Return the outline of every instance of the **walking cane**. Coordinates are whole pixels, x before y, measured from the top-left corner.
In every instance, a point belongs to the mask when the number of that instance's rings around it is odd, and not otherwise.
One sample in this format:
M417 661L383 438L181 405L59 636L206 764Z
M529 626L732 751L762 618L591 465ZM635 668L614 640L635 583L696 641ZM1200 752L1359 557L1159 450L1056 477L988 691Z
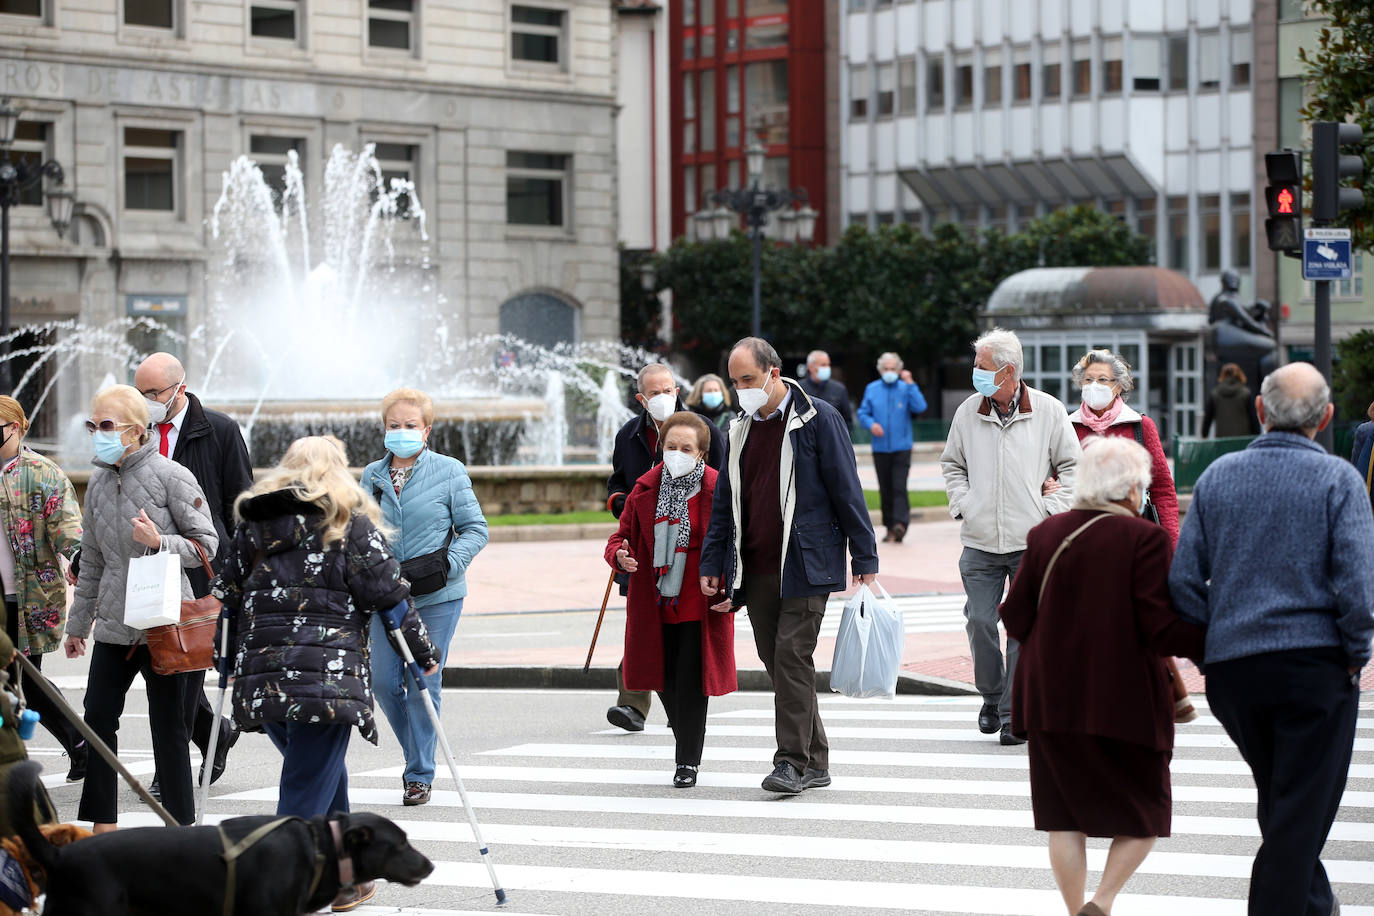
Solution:
M199 803L195 822L196 826L202 825L208 804L209 789L212 778L224 707L229 679L228 675L230 662L228 655L229 647L229 629L231 613L227 607L222 606L218 624L220 640L218 674L218 693L213 724L207 748L201 769L201 784L199 788Z
M613 567L608 581L593 635L584 667L584 674L588 673L604 616L606 611L612 586L615 580L617 572Z
M71 708L57 689L43 678L41 673L23 653L18 653L17 657L23 670L30 675L33 681L80 733L88 745L116 771L120 774L140 798L169 826L181 826L177 820L170 814L124 766L110 749Z
M392 638L393 646L398 652L424 698L424 704L443 750L474 836L493 885L498 906L507 902L507 896L498 879L487 847L457 768L454 756L433 700L429 693L421 670L401 631L402 618L408 603L404 601L394 607L380 612L385 626Z

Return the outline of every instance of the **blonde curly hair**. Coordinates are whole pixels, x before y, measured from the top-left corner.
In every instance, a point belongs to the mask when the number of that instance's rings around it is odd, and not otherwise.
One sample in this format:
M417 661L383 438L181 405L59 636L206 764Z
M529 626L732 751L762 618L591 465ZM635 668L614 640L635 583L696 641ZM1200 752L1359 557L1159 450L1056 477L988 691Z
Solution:
M267 472L255 485L236 500L235 515L242 518L240 508L245 499L284 489L298 500L319 506L325 517L322 533L324 544L328 546L343 541L354 512L366 515L380 531L387 532L380 507L374 499L363 490L348 468L342 444L334 436L310 436L295 440L287 450L278 465Z

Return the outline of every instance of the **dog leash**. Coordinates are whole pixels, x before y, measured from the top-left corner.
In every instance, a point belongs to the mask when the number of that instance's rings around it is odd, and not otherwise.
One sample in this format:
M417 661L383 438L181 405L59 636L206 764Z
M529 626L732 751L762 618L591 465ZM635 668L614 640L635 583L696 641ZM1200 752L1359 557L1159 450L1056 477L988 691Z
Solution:
M238 858L266 836L290 821L302 819L295 817L281 817L262 825L250 833L237 843L231 845L229 838L222 825L217 828L225 851L221 854L227 866L225 901L223 916L233 916L234 911L236 880L236 866Z

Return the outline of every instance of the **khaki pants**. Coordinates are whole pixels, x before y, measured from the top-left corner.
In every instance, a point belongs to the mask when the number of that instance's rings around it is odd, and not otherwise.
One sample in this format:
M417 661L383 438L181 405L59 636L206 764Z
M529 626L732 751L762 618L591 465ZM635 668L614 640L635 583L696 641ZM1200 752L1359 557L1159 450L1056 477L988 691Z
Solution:
M777 749L773 763L787 761L804 773L808 768L828 769L828 742L819 713L815 683L814 654L828 596L780 599L780 576L746 574L744 581L745 598L758 654L766 669L775 692L775 729Z
M618 692L617 706L627 706L635 709L647 720L652 704L652 691L631 691L626 688L623 677L623 661L617 668L617 684Z

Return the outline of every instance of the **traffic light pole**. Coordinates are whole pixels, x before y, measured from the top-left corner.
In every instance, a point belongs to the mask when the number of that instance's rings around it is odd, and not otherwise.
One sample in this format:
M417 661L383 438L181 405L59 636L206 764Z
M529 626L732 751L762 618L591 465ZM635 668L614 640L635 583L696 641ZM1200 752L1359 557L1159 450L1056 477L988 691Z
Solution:
M1329 386L1332 381L1331 285L1331 280L1314 280L1315 307L1314 322L1314 362L1316 367L1322 374ZM1332 424L1328 424L1326 428L1317 434L1316 442L1329 452L1334 452L1334 433Z

